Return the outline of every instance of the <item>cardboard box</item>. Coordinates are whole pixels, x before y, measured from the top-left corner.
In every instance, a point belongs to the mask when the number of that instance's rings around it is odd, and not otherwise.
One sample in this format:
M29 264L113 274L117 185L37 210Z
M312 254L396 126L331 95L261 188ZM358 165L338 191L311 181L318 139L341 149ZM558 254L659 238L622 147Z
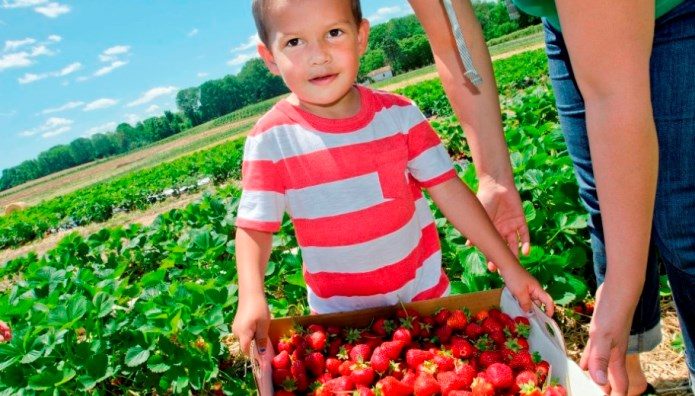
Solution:
M488 291L458 295L406 304L407 308L412 308L424 315L428 315L440 308L454 309L467 308L473 313L498 305L502 311L513 317L520 316L527 316L531 324L529 343L531 350L540 353L542 357L550 363L551 369L550 375L567 389L568 395L579 396L596 396L604 394L575 363L567 357L563 336L556 323L536 307L532 313L524 313L507 288ZM274 319L270 323L269 337L273 344L297 323L304 326L311 324L331 325L360 328L368 326L374 317L390 315L394 313L397 307L383 307L350 312ZM269 396L273 394L271 359L274 355L271 344L262 356L256 353L256 348L252 345L252 358L254 362L254 373L259 389L259 396Z

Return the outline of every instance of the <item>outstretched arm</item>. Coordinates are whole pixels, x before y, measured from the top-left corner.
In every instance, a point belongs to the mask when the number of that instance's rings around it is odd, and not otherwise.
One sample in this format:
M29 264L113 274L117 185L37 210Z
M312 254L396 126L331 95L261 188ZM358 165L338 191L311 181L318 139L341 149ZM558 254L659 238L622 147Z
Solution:
M573 69L586 106L587 129L606 243L607 270L590 328L590 339L581 362L597 383L606 384L606 373L609 378L613 394L622 394L627 391L627 377L624 365L630 321L643 287L650 235L658 166L658 150L651 103L649 68L654 29L654 2L649 0L615 0L611 1L589 0L578 2L571 0L557 0L556 2Z
M522 243L522 253L528 254L530 247L530 238L518 192L514 184L509 155L502 128L497 87L495 81L489 52L485 43L480 25L475 16L472 6L469 1L454 1L453 4L474 64L483 81L477 88L463 75L466 71L460 57L452 31L448 28L449 22L443 5L440 1L426 0L409 0L411 5L425 30L430 42L439 76L454 110L464 129L479 179L478 197L497 229L515 255L518 253L518 243Z

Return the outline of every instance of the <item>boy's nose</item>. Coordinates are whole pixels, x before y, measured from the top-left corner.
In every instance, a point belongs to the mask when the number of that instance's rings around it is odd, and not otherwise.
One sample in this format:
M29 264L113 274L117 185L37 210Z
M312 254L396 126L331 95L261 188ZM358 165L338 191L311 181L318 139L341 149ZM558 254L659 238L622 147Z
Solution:
M316 43L313 47L310 57L310 61L312 65L321 65L329 62L331 59L330 53L326 47L326 45L322 43Z

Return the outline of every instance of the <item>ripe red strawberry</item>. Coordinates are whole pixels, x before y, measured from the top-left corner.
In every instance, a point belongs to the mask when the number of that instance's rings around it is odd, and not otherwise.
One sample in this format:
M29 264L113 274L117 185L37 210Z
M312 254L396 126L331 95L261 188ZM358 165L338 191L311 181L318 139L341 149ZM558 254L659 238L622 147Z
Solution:
M562 386L558 385L551 385L545 389L543 393L543 396L566 396L566 391Z
M387 376L378 381L376 388L380 391L382 396L410 396L413 392L413 387L405 384L399 381L395 378L391 376Z
M337 326L328 326L326 329L326 333L330 336L339 336L341 332L341 328Z
M446 325L443 325L443 326L436 328L434 334L437 339L443 344L449 343L453 332L451 328Z
M489 317L489 311L487 310L480 310L482 311L478 311L475 315L475 319L479 322L482 322Z
M294 396L295 394L295 392L290 391L282 389L275 391L274 395L277 396Z
M487 334L488 335L498 347L503 347L507 340L507 338L502 330L494 330Z
M536 366L530 353L526 350L521 350L515 354L509 362L509 366L514 369L518 371L523 370L533 370Z
M527 339L525 338L520 337L516 339L517 343L521 349L529 350L530 346Z
M289 337L281 337L278 342L275 349L279 352L284 351L291 353L293 352L294 348Z
M433 317L429 316L422 318L422 320L420 325L421 331L420 329L419 337L424 338L428 338L432 335L432 330L436 327L436 323Z
M350 367L352 371L349 378L355 385L360 384L366 386L371 386L373 382L375 375L374 369L367 364L363 363L356 363Z
M338 377L340 378L335 378L328 381L320 387L315 390L314 395L317 396L334 396L335 392L342 392L349 391L354 389L354 385L349 377Z
M393 321L383 318L378 318L373 324L371 328L374 333L379 336L383 337L388 336L392 333L395 328L395 325Z
M403 379L402 377L401 382L405 384L411 388L413 387L416 379L418 375L416 372L406 368L406 372L403 375Z
M308 334L306 341L310 348L316 351L323 351L324 347L326 346L327 338L325 331L319 330Z
M535 369L538 379L538 383L540 384L544 383L548 375L550 367L548 362L544 360L543 360L536 364Z
M492 364L496 363L500 363L502 359L501 354L497 351L486 351L482 352L478 358L478 362L481 367L486 368Z
M328 372L324 372L324 373L317 377L316 381L322 384L323 384L332 379L333 379L333 376Z
M364 362L369 360L371 355L372 351L371 347L367 344L357 344L350 350L349 355L351 361L358 362Z
M442 372L443 371L450 371L455 369L455 363L453 355L451 351L439 351L434 354L433 361L437 366L438 371Z
M437 373L436 377L441 387L441 391L443 395L448 395L451 391L464 389L470 386L470 380L469 382L464 378L458 376L455 372L451 371Z
M485 380L483 377L476 377L473 381L471 387L471 396L491 396L495 395L495 391L493 385Z
M411 344L413 339L412 334L410 330L402 326L395 330L395 331L392 337L393 342L394 341L398 341L399 340L404 342L405 346L407 346Z
M326 366L326 362L325 358L323 354L319 352L312 352L306 357L305 362L306 368L316 377L320 376L325 370Z
M404 341L400 340L393 341L387 341L382 343L381 346L382 350L391 360L395 360L399 358L403 349L406 345Z
M510 387L514 384L513 372L511 368L505 364L501 363L494 363L486 368L485 375L486 379L497 389L505 389Z
M449 392L448 396L470 396L473 394L469 391L465 390L455 390L450 392Z
M440 385L437 381L432 375L425 373L420 373L416 379L414 385L414 396L432 396L441 393L441 389Z
M340 347L342 346L342 339L338 338L333 338L329 343L328 352L328 356L337 356L340 351Z
M503 316L507 315L498 308L490 308L488 312L490 317L492 317L498 320L502 321Z
M432 359L433 355L430 351L426 351L418 349L411 349L406 352L406 362L408 367L412 369L417 369L419 365L428 360Z
M466 326L466 327L464 331L466 336L471 340L474 340L481 336L484 332L482 328L478 323L472 322Z
M308 389L309 383L305 366L302 360L292 360L290 371L293 379L294 379L298 391L304 391Z
M290 357L289 353L285 350L280 351L276 356L274 356L272 360L272 364L273 368L278 369L284 368L285 369L289 369L290 367Z
M357 385L356 389L352 394L352 396L373 396L375 395L374 391L370 388L366 386L361 386Z
M482 326L484 332L488 334L490 334L497 331L502 332L504 327L500 321L492 317L489 317L483 321L481 326Z
M586 301L585 304L585 313L590 316L593 315L595 304L595 302L593 301Z
M276 388L277 388L283 385L287 380L291 380L291 374L289 369L273 369L272 372L272 381Z
M405 372L401 367L401 363L397 362L391 361L389 365L388 374L394 377L400 381L402 381L404 377Z
M468 319L466 315L463 311L457 309L452 311L450 316L446 322L448 326L455 330L464 330L468 322Z
M339 374L339 370L340 366L342 363L342 361L338 359L333 357L330 357L326 359L325 367L326 365L326 371L332 375L333 377L337 377Z
M307 333L311 333L319 331L324 332L325 332L325 330L323 326L319 324L312 324L307 327Z
M526 384L532 383L534 386L538 384L538 381L536 373L530 370L525 370L518 373L515 378L515 383L521 388Z
M416 372L419 374L420 373L424 373L429 374L434 376L437 373L438 367L432 360L428 360L422 363L416 368Z
M470 364L464 364L457 366L454 372L457 376L458 381L461 385L461 389L466 389L470 387L473 381L476 376L477 372L476 368Z
M391 359L381 346L377 346L374 350L371 356L370 361L371 366L375 371L379 373L383 373L389 369L390 365Z
M403 318L414 317L418 317L420 316L419 312L411 308L399 308L396 313L396 314L399 319Z
M522 396L542 396L542 391L535 385L529 384L528 384L521 386L521 387L519 395Z
M351 373L351 366L355 363L348 360L342 362L339 368L339 374L342 376L349 376Z
M445 308L441 308L435 312L434 318L436 323L439 325L441 325L445 324L451 314L449 310Z
M473 357L477 351L476 349L469 341L462 337L455 336L451 338L450 347L452 353L455 358L461 358L465 359Z

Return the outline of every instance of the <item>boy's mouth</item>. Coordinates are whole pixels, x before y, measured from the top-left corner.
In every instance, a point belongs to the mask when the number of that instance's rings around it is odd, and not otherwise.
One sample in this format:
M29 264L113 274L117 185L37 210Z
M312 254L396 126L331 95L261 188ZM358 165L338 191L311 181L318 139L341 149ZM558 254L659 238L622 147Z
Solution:
M331 82L336 78L338 74L336 73L334 74L328 74L312 78L309 81L314 84L321 85L325 85Z

